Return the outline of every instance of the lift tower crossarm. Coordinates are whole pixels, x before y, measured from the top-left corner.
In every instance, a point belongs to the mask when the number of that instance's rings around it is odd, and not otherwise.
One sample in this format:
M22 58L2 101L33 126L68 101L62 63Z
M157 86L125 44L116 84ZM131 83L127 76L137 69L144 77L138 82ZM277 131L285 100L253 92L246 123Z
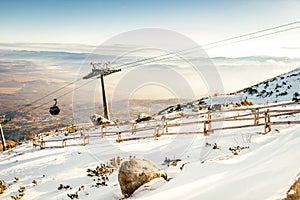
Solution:
M84 79L88 79L93 77L98 76L97 78L100 78L102 76L106 76L116 72L120 72L122 70L120 69L92 69L92 72L82 78Z
M101 78L101 76L106 76L111 74L117 72L121 71L121 69L116 69L110 68L110 64L109 62L107 63L90 63L92 66L92 72L91 72L87 75L82 78L84 79L88 79L93 77L98 76L97 78Z

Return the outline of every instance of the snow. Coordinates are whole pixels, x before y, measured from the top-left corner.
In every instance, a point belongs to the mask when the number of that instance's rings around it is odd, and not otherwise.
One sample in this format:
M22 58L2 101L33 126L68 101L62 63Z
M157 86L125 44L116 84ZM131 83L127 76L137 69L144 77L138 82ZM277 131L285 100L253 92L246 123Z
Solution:
M117 179L117 171L109 177L108 187L93 188L94 177L88 177L86 172L87 168L94 168L101 162L105 162L114 157L119 156L128 160L129 155L150 159L166 172L171 180L167 182L160 180L155 180L139 189L130 199L172 199L176 198L189 199L221 199L227 197L231 199L278 199L283 197L299 173L300 163L300 153L299 149L300 137L299 125L285 125L283 126L272 126L273 131L267 135L256 134L262 131L263 127L254 127L242 129L224 130L219 132L215 132L209 136L195 135L162 136L157 140L149 139L116 143L116 136L106 136L91 139L90 144L85 146L80 145L68 146L64 148L48 148L41 150L37 148L33 148L31 142L25 143L12 150L0 153L1 159L0 165L1 177L12 185L1 195L1 199L10 199L10 196L18 194L17 190L21 185L26 187L25 196L21 199L71 199L66 195L75 193L82 184L86 188L78 193L80 199L118 199L122 198ZM249 149L241 150L240 155L233 155L227 148L237 146L249 146ZM170 132L195 130L195 125L169 128ZM182 160L175 166L169 166L163 165L165 157ZM56 190L60 184L72 186L73 190ZM99 134L100 129L88 129L85 134ZM300 115L293 115L284 120L299 120ZM205 143L215 143L221 149L213 149ZM234 122L226 122L225 126L241 124L235 120ZM70 137L61 134L50 139ZM140 134L153 134L153 129ZM20 181L13 183L14 177L19 177ZM32 183L33 179L39 181L36 186ZM192 117L187 121L198 120L198 118ZM140 125L142 127L152 123L148 122ZM74 143L81 144L81 140L77 139ZM293 108L300 108L296 104ZM178 169L185 164L182 170ZM283 120L278 116L277 120ZM132 136L130 132L127 137Z
M238 93L240 97L244 97L243 98L247 97L251 100L256 103L261 102L265 102L266 100L270 102L277 101L283 101L290 100L292 99L294 94L300 92L299 90L300 86L300 68L296 68L295 70L289 72L276 77L265 81L261 83L251 87L249 88L255 89L259 92L258 93L250 94L246 90L247 88L242 91Z
M299 171L300 163L300 153L297 147L300 141L299 135L299 131L294 130L286 134L279 136L269 141L269 143L243 155L237 156L227 160L217 161L209 161L205 163L196 162L186 166L182 174L168 184L145 196L143 199L171 199L175 198L184 199L221 199L227 197L231 199L276 199L281 197L288 189L289 185Z
M119 156L125 160L132 156L148 159L152 161L160 168L166 171L170 180L156 179L144 185L136 191L130 199L240 199L280 199L284 197L289 188L300 174L300 125L289 125L273 125L271 132L265 135L259 134L263 131L263 126L216 131L208 136L202 134L178 135L164 135L155 140L149 139L129 141L118 143L116 141L117 136L101 136L100 129L92 128L84 129L69 135L61 134L43 139L54 140L68 138L82 134L97 136L90 138L90 143L84 146L82 139L67 140L67 146L63 148L58 148L62 142L51 142L52 148L41 149L32 147L32 142L25 142L21 145L11 150L0 153L0 179L3 179L11 186L0 195L0 199L11 199L12 195L19 194L18 189L22 186L26 187L25 196L21 199L70 199L66 194L73 194L83 185L85 189L78 192L79 199L123 199L118 182L117 171L109 176L108 186L94 187L96 177L89 177L86 172L87 168L95 169L98 164L107 162L112 158ZM196 131L202 131L203 125L196 124L184 125L180 123L205 120L208 116L200 114L205 111L199 110L197 116L170 121L169 124L180 124L169 128L170 133ZM234 98L238 101L245 93L233 95L216 97L208 100L220 103L229 102ZM136 128L153 127L161 124L161 116L156 116L154 121L139 123ZM121 136L126 138L150 135L154 135L154 128L133 134L129 132ZM213 123L212 127L225 126L236 126L249 123L249 121L227 121L223 123ZM291 92L295 92L300 88L295 76L289 76L296 71L283 75L289 82L294 81ZM271 121L300 120L300 114L294 114L283 117L271 117ZM116 131L131 129L130 124L117 127L107 127L107 131ZM166 165L164 161L166 157L172 159L180 159L176 166ZM240 151L238 155L233 155L229 148L238 147L250 147ZM213 119L226 116L235 116L238 112L230 112L223 115L219 113L212 116ZM288 106L275 109L300 109L299 103ZM65 190L58 190L59 184L70 185L73 189ZM176 112L167 114L167 117L175 117L181 114ZM190 114L195 111L185 108L182 114ZM281 100L288 101L291 96L290 92L286 97L280 96ZM262 104L260 97L249 97ZM248 114L250 111L241 111L239 115ZM213 150L212 146L215 142L218 148ZM19 181L14 183L14 177L19 177ZM37 180L37 185L33 184L32 180ZM256 105L247 107L256 107Z

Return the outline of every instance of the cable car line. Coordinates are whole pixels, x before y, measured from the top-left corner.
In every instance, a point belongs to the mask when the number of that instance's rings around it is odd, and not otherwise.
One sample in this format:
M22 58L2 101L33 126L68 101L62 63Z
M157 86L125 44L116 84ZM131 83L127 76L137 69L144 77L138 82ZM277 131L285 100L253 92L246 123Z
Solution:
M204 48L204 50L207 50L220 47L226 46L228 45L237 43L246 41L263 37L280 33L292 30L299 28L300 28L300 26L295 26L297 27L294 27L277 31L260 35L251 37L249 38L242 39L237 41L232 41L232 42L207 48ZM200 48L200 46L196 46L198 47L194 47L187 49L175 52L165 54L160 56L153 57L151 58L156 58L161 57L172 54L174 55L176 53L184 51L192 50L198 48ZM127 69L141 65L142 65L146 63L142 63L140 64L126 67L120 68L123 69ZM170 56L172 57L168 57L162 58L158 60L153 60L156 61L166 60L168 59L176 57L174 56ZM217 43L220 43L226 41L233 40L233 38L231 39L225 40L221 40L221 41ZM234 37L235 39L240 37L236 36L238 37ZM152 62L148 62L145 64L149 63L151 63ZM250 34L246 34L244 35L248 35ZM214 43L210 43L208 44L212 44ZM216 44L215 42L214 44ZM208 46L207 44L206 46ZM299 22L300 24L300 21Z
M209 43L199 46L197 46L181 50L175 52L171 52L157 56L152 56L154 57L147 58L132 62L122 64L122 65L117 66L117 68L125 69L130 68L132 67L127 65L135 64L138 63L166 56L171 55L177 54L182 52L194 50L196 49L205 47L224 42L229 41L240 38L253 35L260 33L266 32L268 31L293 25L298 24L300 23L300 21L296 21L294 22L285 24L278 26L265 29L249 33L221 40L214 42ZM278 33L294 29L299 28L299 25L298 27L294 27L289 29L282 30L277 32L276 33ZM274 33L265 34L258 37L260 37L275 34L275 31ZM217 47L211 47L209 48L204 48L204 50L215 48ZM229 44L230 43L222 45L222 46L229 45ZM120 68L123 66L127 66L128 67ZM243 40L244 42L246 39ZM242 39L241 41L239 42L242 42ZM253 39L255 38L250 38Z
M55 90L47 94L46 95L39 98L35 100L29 104L23 106L14 111L15 112L21 111L22 110L26 108L31 106L31 105L40 101L45 98L49 97L49 95L60 91L69 86L72 85L80 80L82 80L80 79L82 78L78 79L63 86L62 87Z
M278 26L265 29L264 29L257 31L245 34L233 37L226 39L221 40L202 45L202 47L204 46L208 46L219 43L225 42L227 41L236 39L248 36L254 35L260 33L266 32L267 31L274 30L279 28L283 28L284 27L293 25L298 24L300 23L300 21L297 21L293 22L281 25Z
M269 33L256 36L254 36L249 38L243 39L236 41L235 41L228 43L220 45L214 46L209 48L205 48L205 50L216 48L228 45L237 43L246 41L259 38L262 37L263 37L276 34L284 32L291 30L293 30L299 28L300 28L300 26L295 26L297 27L294 27L286 29L273 32Z
M78 89L90 83L95 80L97 79L92 79L79 86L69 91L64 93L61 95L56 97L56 99L58 99L67 95L73 92L73 91ZM43 104L42 104L31 109L28 111L30 112L39 108L46 105L50 105L48 104L50 103L54 100L50 100L52 101L48 101Z

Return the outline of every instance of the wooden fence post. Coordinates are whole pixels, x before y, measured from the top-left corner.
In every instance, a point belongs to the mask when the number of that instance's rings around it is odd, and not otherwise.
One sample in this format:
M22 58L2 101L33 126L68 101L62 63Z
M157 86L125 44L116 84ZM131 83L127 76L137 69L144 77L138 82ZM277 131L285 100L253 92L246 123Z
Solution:
M207 133L207 129L206 124L207 126L207 121L205 121L203 122L204 126L203 130L204 136L209 135Z
M84 146L87 144L89 144L89 136L88 135L83 137L84 141ZM87 142L86 143L86 141L87 141Z
M32 145L33 143L33 147L34 149L37 145L38 147L37 142L39 139L36 137L34 137L32 141L33 142Z
M210 112L206 113L208 114L207 118L208 120L203 121L203 127L204 125L203 130L204 136L207 136L208 134L208 130L209 132L212 128L211 119L212 121L212 113Z
M85 146L86 142L85 144L86 136L82 136L83 138L83 146Z
M101 133L102 135L106 135L105 131L106 133L106 125L102 125L101 128Z
M155 129L154 136L154 140L158 140L159 132L160 126L158 125Z
M265 122L264 127L264 134L268 133L267 132L267 112L264 112L264 118Z
M45 141L42 140L41 143L40 147L41 149L45 149L46 148L45 145Z
M208 112L208 130L210 131L212 127L211 121L212 119L212 113L210 112Z
M162 133L163 135L166 127L166 118L164 115L161 119L162 123Z
M267 115L268 123L267 124L268 132L271 132L271 126L270 115L269 108L267 111Z
M133 123L132 126L132 134L136 134L137 123Z
M259 123L259 110L257 107L254 112L254 125L258 125Z
M164 134L165 125L165 121L166 119L164 115L161 119L162 123L162 134Z
M168 123L166 119L165 126L165 130L167 134L168 132Z
M269 133L271 130L270 114L269 109L268 108L267 110L264 114L265 123L264 126L264 134Z
M117 134L117 138L116 142L120 143L121 141L121 132L118 132Z
M66 147L66 139L63 139L62 142L62 148Z
M154 134L153 137L154 135L154 140L159 140L157 138L159 130L159 126L156 126L155 131L154 129Z

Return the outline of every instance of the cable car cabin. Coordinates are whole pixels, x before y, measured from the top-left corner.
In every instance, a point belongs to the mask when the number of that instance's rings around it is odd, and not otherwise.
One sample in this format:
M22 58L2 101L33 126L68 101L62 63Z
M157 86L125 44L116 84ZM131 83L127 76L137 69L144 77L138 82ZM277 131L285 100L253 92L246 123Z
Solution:
M58 106L51 106L49 110L50 114L53 115L58 115L60 112L60 110Z
M57 99L54 99L55 102L53 106L50 107L49 111L51 115L58 115L60 112L60 110L58 106L57 105Z

